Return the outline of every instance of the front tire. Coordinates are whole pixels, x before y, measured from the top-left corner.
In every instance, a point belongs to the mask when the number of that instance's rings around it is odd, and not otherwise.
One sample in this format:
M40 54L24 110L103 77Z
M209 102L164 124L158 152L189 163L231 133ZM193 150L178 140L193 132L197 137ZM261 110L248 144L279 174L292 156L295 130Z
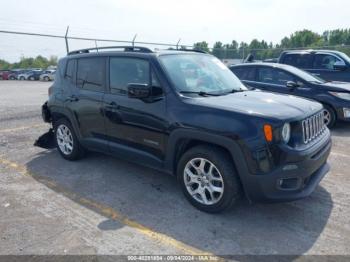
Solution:
M205 212L212 213L222 212L232 206L241 197L241 187L231 159L224 151L216 147L210 146L196 146L185 153L180 159L177 170L177 175L179 182L186 197L193 206Z
M56 146L58 150L62 157L70 161L77 160L83 157L85 152L81 145L80 144L76 135L70 123L70 122L65 119L61 119L54 123L55 138Z

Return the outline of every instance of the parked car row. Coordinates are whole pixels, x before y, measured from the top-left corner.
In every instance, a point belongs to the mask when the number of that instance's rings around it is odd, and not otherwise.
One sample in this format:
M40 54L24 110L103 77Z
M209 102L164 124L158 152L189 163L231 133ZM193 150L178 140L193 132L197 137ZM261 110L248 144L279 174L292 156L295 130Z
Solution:
M230 70L244 83L248 86L253 88L257 88L265 91L279 93L293 95L315 100L323 104L324 108L324 118L325 124L329 127L333 127L338 120L346 121L350 121L350 83L342 82L328 82L309 73L292 66L274 63L247 63L245 64L230 66Z
M10 71L6 70L1 70L0 73L0 79L3 80L28 80L35 81L33 80L49 81L53 81L54 79L55 74L56 70L50 70L52 69L47 70L37 69L15 69Z
M255 63L252 55L249 55L244 64L228 66L235 75L248 86L252 88L257 88L266 91L294 95L315 100L323 104L324 108L324 116L325 122L328 127L333 127L339 121L350 121L350 58L345 54L337 51L329 50L294 50L282 52L279 58L266 60L262 63Z
M48 91L49 99L42 107L43 120L52 124L57 149L63 158L74 161L82 157L86 151L96 151L109 154L175 175L187 199L198 209L208 212L220 212L232 206L242 195L255 202L271 202L288 201L303 198L311 194L329 170L327 161L331 148L331 139L322 104L316 101L288 94L278 94L272 90L249 89L219 60L213 56L196 50L170 50L153 52L145 47L101 47L98 52L92 52L95 48L73 51L60 60L57 78ZM335 93L341 93L337 87L328 87L320 80L289 66L280 66L253 64L232 68L240 78L244 74L269 86L277 85L295 89L295 93L307 92L312 88L327 88ZM113 49L107 53L103 49Z

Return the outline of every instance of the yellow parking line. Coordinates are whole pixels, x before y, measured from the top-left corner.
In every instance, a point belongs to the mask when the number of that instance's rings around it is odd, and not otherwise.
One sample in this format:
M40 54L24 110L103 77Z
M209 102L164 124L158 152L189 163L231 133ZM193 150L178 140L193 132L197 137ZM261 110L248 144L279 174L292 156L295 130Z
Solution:
M153 230L152 229L142 225L137 222L130 219L126 216L111 208L107 206L86 198L82 197L59 185L50 179L46 177L40 176L32 173L28 171L26 167L19 164L6 159L0 156L0 163L7 168L10 168L22 174L23 175L32 177L41 182L47 186L55 191L60 193L76 202L81 204L107 217L118 221L127 226L133 228L144 235L154 240L158 243L161 243L173 247L187 255L195 255L210 256L217 261L222 260L214 255L214 254L206 252L186 244L164 234Z
M42 124L38 124L27 126L23 126L14 128L4 129L0 129L0 133L5 132L12 132L28 129L32 128L41 127L47 126L47 124L41 123Z

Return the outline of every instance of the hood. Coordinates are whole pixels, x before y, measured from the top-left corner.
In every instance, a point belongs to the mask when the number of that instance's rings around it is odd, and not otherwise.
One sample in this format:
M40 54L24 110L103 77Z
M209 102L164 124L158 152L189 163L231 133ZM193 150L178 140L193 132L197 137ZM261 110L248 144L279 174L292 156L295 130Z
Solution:
M339 82L333 81L335 82L328 82L320 85L327 88L330 91L350 92L350 83L346 82Z
M310 100L290 95L285 95L259 91L253 90L255 91L249 91L239 92L227 95L221 96L200 98L197 100L201 105L226 110L238 112L246 114L258 116L266 118L273 118L281 120L288 120L305 118L306 117L321 110L322 106L320 103Z

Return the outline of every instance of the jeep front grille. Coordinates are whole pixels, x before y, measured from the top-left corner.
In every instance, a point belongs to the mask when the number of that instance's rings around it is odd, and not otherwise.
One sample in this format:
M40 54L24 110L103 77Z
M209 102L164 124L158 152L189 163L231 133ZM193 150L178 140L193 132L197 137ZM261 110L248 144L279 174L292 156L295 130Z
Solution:
M321 112L306 119L302 121L303 138L303 142L306 144L308 143L320 135L326 128L326 126L324 122L324 114L322 110Z

